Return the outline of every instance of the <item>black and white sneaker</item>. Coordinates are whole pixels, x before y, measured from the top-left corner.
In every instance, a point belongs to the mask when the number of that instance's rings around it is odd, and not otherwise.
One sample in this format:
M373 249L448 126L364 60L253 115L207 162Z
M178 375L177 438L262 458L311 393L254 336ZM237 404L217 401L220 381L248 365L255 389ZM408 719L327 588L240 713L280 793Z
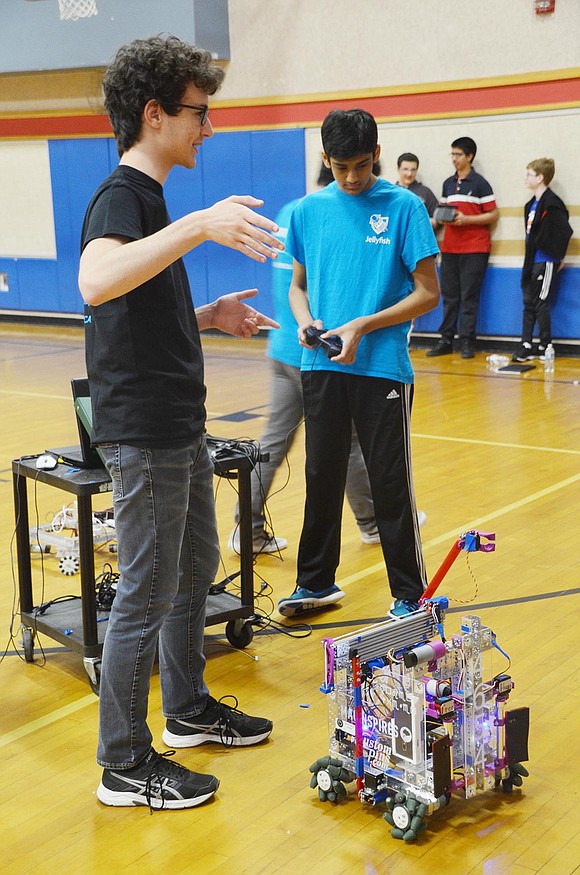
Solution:
M270 720L247 715L237 709L238 701L234 696L227 696L218 701L210 697L207 706L201 714L186 720L168 719L162 737L165 744L174 748L182 748L196 746L209 742L220 743L225 746L249 746L265 740L272 731L273 725ZM234 706L225 704L224 698L233 700Z
M532 344L525 342L521 344L521 345L512 356L512 362L525 362L529 360L533 360L535 356L532 350Z
M98 799L104 804L110 806L147 806L151 809L180 809L193 807L201 804L213 796L219 786L219 780L214 776L195 773L175 762L169 761L166 757L172 755L174 750L161 755L152 749L147 756L131 769L117 771L105 768L97 793Z

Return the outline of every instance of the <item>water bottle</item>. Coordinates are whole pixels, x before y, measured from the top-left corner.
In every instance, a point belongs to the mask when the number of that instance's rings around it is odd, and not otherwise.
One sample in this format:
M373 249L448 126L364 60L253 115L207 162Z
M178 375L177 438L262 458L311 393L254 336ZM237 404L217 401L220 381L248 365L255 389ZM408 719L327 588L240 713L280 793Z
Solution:
M496 354L491 355L487 356L486 360L488 364L491 368L498 369L504 367L508 365L510 360L509 356Z
M555 352L552 343L549 343L546 348L544 358L544 369L545 373L553 373L555 364Z

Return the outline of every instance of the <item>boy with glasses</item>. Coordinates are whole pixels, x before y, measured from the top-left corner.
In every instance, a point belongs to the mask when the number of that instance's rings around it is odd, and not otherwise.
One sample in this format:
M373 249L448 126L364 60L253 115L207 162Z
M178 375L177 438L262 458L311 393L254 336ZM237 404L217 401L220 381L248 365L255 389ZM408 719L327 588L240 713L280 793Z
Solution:
M475 141L469 137L460 137L451 144L451 156L456 173L444 181L441 202L457 208L455 218L446 223L441 248L440 282L443 301L443 318L439 329L441 336L436 345L427 352L427 357L440 356L452 352L455 333L459 334L461 356L465 359L473 358L476 336L476 326L480 293L488 261L491 246L490 227L499 216L492 188L486 179L471 168L477 149Z
M136 40L120 48L104 77L105 106L111 121L120 157L119 165L98 189L89 205L83 226L79 286L86 304L86 361L93 409L94 441L102 450L112 480L120 578L109 618L103 653L100 689L98 761L104 772L96 794L104 805L178 809L196 806L213 796L220 782L214 776L197 774L155 752L146 718L151 674L157 649L163 709L166 719L163 741L172 748L192 747L209 742L239 747L265 740L273 728L270 720L248 716L225 702L211 697L204 681L204 631L206 598L218 568L219 550L213 494L213 468L205 445L205 391L199 330L215 327L244 338L277 324L243 302L256 294L256 289L228 294L194 311L182 255L208 240L230 247L259 262L265 263L284 247L272 234L278 226L252 210L263 202L249 196L234 196L171 223L163 195L163 184L174 165L194 169L199 148L214 133L208 115L208 97L218 91L224 72L211 62L211 54L170 36Z

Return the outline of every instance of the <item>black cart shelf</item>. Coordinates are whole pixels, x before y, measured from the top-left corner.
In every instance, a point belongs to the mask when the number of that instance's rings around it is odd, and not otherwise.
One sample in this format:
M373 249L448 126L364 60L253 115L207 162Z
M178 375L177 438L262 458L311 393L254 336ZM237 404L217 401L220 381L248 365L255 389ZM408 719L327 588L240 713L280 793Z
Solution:
M110 477L104 469L74 469L67 463L60 463L53 469L37 469L35 456L24 456L12 462L18 582L23 645L26 661L33 662L35 637L39 632L81 654L93 691L98 692L102 649L106 626L107 612L97 611L95 582L92 496L112 492ZM34 601L31 561L28 492L28 480L40 482L75 496L78 510L78 536L81 592L80 600L57 601L41 613ZM240 596L225 591L209 594L207 603L206 626L226 623L226 634L230 643L237 647L246 647L253 638L252 620L254 611L251 497L251 471L254 464L246 453L230 448L228 443L208 436L208 447L212 455L216 475L238 480L240 552L239 560Z

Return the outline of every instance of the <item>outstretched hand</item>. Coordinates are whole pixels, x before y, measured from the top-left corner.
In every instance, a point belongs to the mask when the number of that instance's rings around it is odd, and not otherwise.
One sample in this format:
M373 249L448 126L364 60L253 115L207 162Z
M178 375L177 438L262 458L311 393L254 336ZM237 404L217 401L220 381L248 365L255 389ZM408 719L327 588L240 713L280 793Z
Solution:
M239 196L233 195L217 203L202 212L204 227L204 235L206 239L239 251L254 260L265 263L268 258L275 259L280 251L284 250L284 244L272 235L280 229L273 221L249 208L262 206L263 201L251 196Z
M213 304L212 326L232 335L242 337L249 337L258 333L260 327L274 328L276 329L280 327L278 323L258 311L249 305L244 303L244 299L254 297L257 293L258 289L249 289L221 296Z

